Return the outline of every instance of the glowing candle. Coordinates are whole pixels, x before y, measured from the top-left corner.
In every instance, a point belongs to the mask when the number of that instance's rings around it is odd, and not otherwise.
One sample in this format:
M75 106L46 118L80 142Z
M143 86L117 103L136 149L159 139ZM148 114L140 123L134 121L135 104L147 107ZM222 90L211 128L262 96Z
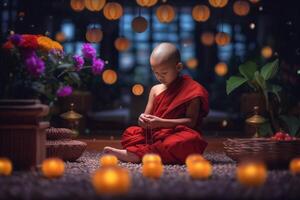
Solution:
M156 154L147 154L143 157L142 161L143 163L142 170L143 176L150 178L152 178L156 179L160 178L163 172L163 167L160 156Z
M289 167L290 168L290 172L295 175L298 174L300 174L300 158L293 158L295 159L291 160Z
M92 177L92 184L95 190L98 194L105 194L114 195L127 193L130 188L131 184L131 179L128 170L116 166L114 167L104 167L97 170Z
M42 164L42 172L45 177L50 178L56 178L60 177L64 174L65 166L63 161L59 158L49 158L45 160L44 160Z
M0 158L0 176L9 176L12 172L13 168L12 163L8 158Z
M162 162L160 156L157 154L147 154L143 156L142 161L143 164L152 163L159 163L161 164Z
M185 162L187 166L190 166L190 164L196 161L200 161L204 160L203 156L202 156L199 154L193 154L189 155L186 159L186 162Z
M118 165L118 160L116 156L107 154L107 155L102 156L100 159L100 166L103 167L110 167Z
M208 161L204 159L201 160L198 158L193 161L189 162L187 166L187 170L190 176L194 179L206 179L210 177L212 173L212 166L209 161Z
M266 167L263 163L253 162L251 163L244 163L240 164L237 168L237 178L240 183L247 186L258 186L262 185L265 181L267 177L267 172Z

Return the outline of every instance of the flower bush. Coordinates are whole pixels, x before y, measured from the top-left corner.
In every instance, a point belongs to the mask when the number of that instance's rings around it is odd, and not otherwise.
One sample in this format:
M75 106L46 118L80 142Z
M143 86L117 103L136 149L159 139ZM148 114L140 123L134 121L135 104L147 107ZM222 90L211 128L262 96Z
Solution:
M17 34L12 34L2 46L2 48L5 53L4 64L1 75L1 80L4 80L5 84L4 93L2 94L4 98L40 98L43 100L53 101L57 96L64 97L72 94L73 88L74 87L80 88L85 82L89 82L91 76L97 76L101 74L104 68L104 61L97 57L97 53L91 44L87 43L82 45L82 55L65 54L61 44L43 35Z

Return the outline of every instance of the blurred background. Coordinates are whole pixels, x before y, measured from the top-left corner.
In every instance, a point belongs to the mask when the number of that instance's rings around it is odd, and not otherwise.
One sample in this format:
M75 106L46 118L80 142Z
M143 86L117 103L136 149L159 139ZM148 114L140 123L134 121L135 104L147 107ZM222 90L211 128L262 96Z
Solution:
M270 0L232 0L226 1L218 0L179 0L155 1L154 5L147 7L146 2L144 8L134 0L68 0L53 0L49 1L29 0L1 0L0 7L1 18L0 31L1 44L5 42L8 36L14 33L25 34L40 34L45 35L61 43L66 53L81 54L81 44L88 42L92 42L98 54L105 62L105 70L102 75L93 77L84 87L73 92L71 96L57 99L51 104L52 120L52 126L65 126L58 115L69 110L71 101L75 104L75 110L83 116L78 125L81 135L100 135L119 136L124 128L137 123L137 118L144 110L147 102L149 90L157 82L151 71L149 57L153 48L160 42L172 42L180 49L182 61L185 67L182 73L190 75L207 89L210 95L210 112L203 125L204 133L210 135L243 134L245 117L253 107L241 104L242 93L249 92L250 88L240 88L229 95L226 94L226 81L230 76L238 73L238 66L250 60L255 62L260 66L277 58L280 62L279 74L273 81L282 87L290 110L294 111L299 114L300 37L300 10L296 1L288 0L284 1ZM105 3L119 3L116 7L98 10ZM0 97L5 98L3 92L6 82L2 79L0 85ZM6 65L3 52L1 54L1 68ZM170 6L160 11L160 6ZM119 15L117 19L112 18Z

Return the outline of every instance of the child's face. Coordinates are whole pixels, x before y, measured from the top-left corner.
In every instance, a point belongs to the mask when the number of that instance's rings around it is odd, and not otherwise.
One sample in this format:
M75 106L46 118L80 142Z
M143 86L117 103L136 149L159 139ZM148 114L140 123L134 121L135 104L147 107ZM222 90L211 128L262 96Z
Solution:
M179 71L180 71L177 66L178 65L177 63L174 67L174 63L170 64L166 64L152 65L152 70L156 77L159 82L165 85L168 85L174 81L178 75Z

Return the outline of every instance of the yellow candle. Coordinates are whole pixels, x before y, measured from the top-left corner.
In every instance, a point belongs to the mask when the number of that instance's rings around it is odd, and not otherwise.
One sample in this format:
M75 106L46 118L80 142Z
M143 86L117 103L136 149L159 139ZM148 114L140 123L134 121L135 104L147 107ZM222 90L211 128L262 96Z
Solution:
M2 158L4 157L0 158L0 176L7 176L11 175L13 169L12 162L7 158Z
M267 177L267 171L266 166L262 163L257 162L254 162L250 163L241 163L237 168L237 178L240 183L247 186L258 186L262 185L265 181Z
M142 168L142 173L145 177L157 179L158 178L160 178L163 172L163 167L162 163L161 158L158 154L147 154L143 156L142 163L143 163Z
M92 184L95 190L98 194L105 194L114 195L127 193L130 188L131 184L131 179L128 170L116 166L114 167L104 167L97 170L92 177Z
M300 158L293 158L295 159L291 160L289 167L290 168L290 172L295 175L298 174L300 174Z
M143 176L150 178L152 178L156 179L160 178L163 172L163 165L161 163L153 162L150 162L143 164L142 169Z
M185 162L187 166L187 167L192 163L196 161L200 161L205 160L202 155L198 154L193 154L189 155L186 159L186 162Z
M161 163L160 164L162 163L161 158L158 154L147 154L143 156L142 161L143 164L150 163L155 163L153 162L157 163Z
M118 165L118 160L116 156L107 154L107 155L102 156L100 159L100 166L103 167L109 167Z
M56 178L60 177L64 174L65 166L64 162L59 158L49 158L45 160L44 160L42 164L42 172L45 177L50 178Z
M209 161L205 160L206 159L198 160L197 159L192 162L190 162L187 166L187 170L190 176L194 179L206 179L210 177L212 173L212 166Z

